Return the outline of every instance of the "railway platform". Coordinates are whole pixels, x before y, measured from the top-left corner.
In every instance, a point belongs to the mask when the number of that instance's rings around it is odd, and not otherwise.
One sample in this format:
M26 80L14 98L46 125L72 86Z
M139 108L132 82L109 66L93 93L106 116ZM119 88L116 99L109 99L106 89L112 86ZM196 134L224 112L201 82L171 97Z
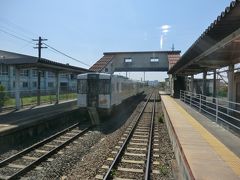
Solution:
M0 145L5 145L7 140L8 144L12 144L20 139L22 139L25 137L31 137L35 135L40 131L44 131L44 129L50 128L57 122L49 122L49 120L55 117L59 116L59 117L66 113L71 112L77 109L77 104L76 100L71 100L73 101L68 101L62 102L58 104L54 104L38 106L33 108L28 109L30 108L23 109L19 111L16 111L5 113L0 114ZM26 133L30 136L26 136L22 134ZM35 129L31 127L36 127ZM61 123L60 120L59 123ZM44 128L43 126L44 123Z
M187 107L176 99L174 99L167 95L162 95L160 93L166 122L173 148L179 168L179 175L181 179L229 179L240 179L240 154L239 156L240 139L227 131L223 131L221 126L214 125L214 128L211 122L206 122L200 114L194 113L192 109Z
M23 125L31 124L36 123L42 119L50 117L55 115L61 113L73 110L77 108L76 101L76 100L72 101L68 101L60 103L56 105L54 104L47 105L37 106L34 108L30 108L23 109L19 111L15 111L13 112L0 114L0 133L1 135L4 131L8 131L8 130L17 128Z

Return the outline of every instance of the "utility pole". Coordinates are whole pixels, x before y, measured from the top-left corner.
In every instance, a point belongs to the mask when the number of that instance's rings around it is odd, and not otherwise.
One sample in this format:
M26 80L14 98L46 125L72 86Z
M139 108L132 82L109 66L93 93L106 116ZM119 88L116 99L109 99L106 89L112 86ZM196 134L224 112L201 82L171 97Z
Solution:
M44 48L48 48L46 47L42 47L42 43L43 45L42 41L47 41L47 39L42 39L40 35L38 39L33 39L33 41L38 41L37 45L36 43L37 47L34 47L35 49L37 48L38 50L38 61L42 60L41 59L41 49ZM41 77L41 72L39 68L38 69L38 75L37 90L37 105L40 105L40 99L41 93L40 93Z

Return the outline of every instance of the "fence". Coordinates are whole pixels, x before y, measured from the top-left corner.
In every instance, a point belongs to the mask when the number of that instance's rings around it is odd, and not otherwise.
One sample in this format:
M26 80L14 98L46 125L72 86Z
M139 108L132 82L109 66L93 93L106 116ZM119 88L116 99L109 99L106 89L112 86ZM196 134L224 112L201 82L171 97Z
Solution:
M180 90L180 100L184 102L192 107L196 109L200 112L208 115L215 120L216 123L221 124L238 133L239 135L240 125L240 103L233 102L231 101L226 101L228 100L213 97L205 96L201 94L192 93L192 92Z
M36 89L34 90L20 90L20 94L21 106L36 106L37 104L37 98L38 90ZM56 89L41 89L40 92L40 104L48 104L55 103L57 102ZM77 98L77 91L76 87L66 87L62 88L61 86L59 93L59 101L63 101L75 99ZM4 103L2 107L1 106L0 109L2 108L2 110L9 109L13 109L16 107L15 92L16 91L5 91L0 93L5 94ZM0 100L1 102L1 98Z

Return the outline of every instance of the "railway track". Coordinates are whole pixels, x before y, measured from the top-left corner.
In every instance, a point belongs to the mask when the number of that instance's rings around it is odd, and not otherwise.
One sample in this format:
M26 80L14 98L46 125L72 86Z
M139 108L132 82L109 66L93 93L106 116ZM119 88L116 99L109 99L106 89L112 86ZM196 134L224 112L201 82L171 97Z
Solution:
M95 178L107 180L108 179L148 179L153 176L154 173L158 173L158 170L154 170L158 164L158 162L154 160L160 156L155 153L159 150L153 146L159 146L158 141L158 130L154 128L155 114L156 95L154 96L151 94L145 103L140 113L130 125L127 129L123 135L112 153L105 163L99 171Z
M34 169L38 170L42 168L37 166L38 165L42 162L47 161L51 161L50 157L54 154L59 152L59 151L78 138L88 132L91 127L92 129L92 125L87 127L82 130L79 129L79 123L77 123L73 125L37 143L19 152L4 160L0 162L0 179L9 179L7 180L19 178L28 172Z

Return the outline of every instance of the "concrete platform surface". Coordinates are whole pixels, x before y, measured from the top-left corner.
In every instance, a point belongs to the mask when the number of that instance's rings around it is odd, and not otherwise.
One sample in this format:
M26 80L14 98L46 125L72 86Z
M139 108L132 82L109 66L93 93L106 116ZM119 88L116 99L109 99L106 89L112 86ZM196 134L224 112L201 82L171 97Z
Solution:
M8 113L0 114L0 135L4 135L4 134L19 128L19 127L29 125L36 123L42 119L47 119L45 118L51 117L58 114L77 109L77 104L76 99L72 101L61 102L60 104L55 104L40 106L30 109L23 109L19 111L10 112Z
M240 179L240 158L228 148L206 129L179 104L176 101L176 100L166 95L161 96L162 101L168 121L168 129L170 133L172 143L177 144L178 147L173 149L181 152L175 152L176 157L179 153L184 162L186 167L187 167L190 179L226 179L230 180L235 179ZM176 136L174 141L173 136ZM179 164L182 161L178 161Z

